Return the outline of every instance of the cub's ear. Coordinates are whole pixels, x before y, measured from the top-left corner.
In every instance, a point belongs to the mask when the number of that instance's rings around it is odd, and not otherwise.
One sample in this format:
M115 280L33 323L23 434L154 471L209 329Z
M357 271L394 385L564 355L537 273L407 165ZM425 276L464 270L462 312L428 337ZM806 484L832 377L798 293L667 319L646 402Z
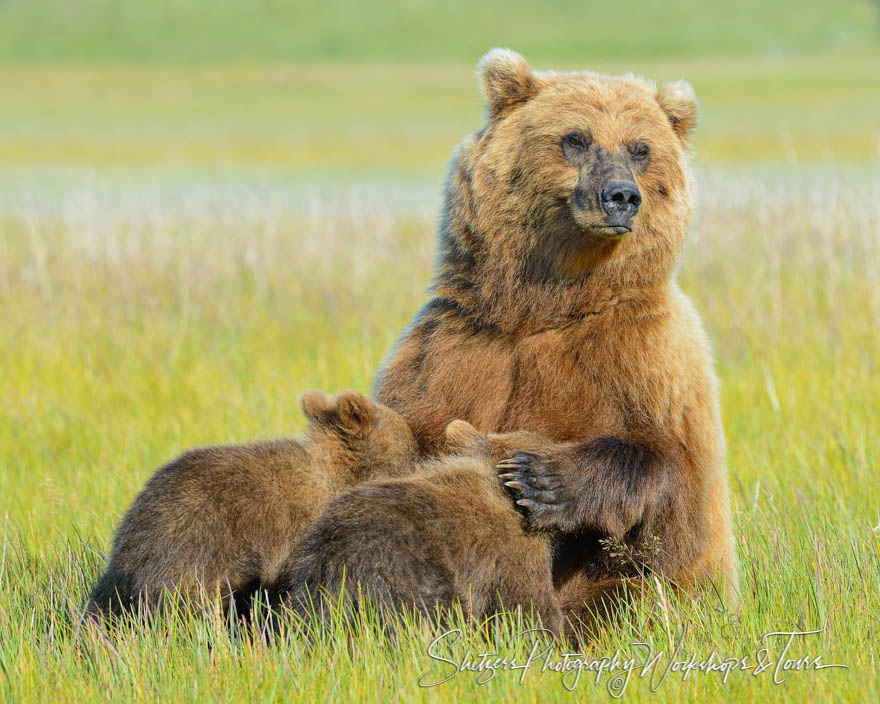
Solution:
M491 450L487 437L478 431L468 422L461 420L453 420L446 426L445 433L447 452L454 454L474 454L479 455L490 454Z
M357 434L377 420L377 409L374 403L356 391L346 391L334 397L315 390L304 392L300 399L300 405L307 418L311 423L330 427L348 434Z
M333 411L335 407L335 398L314 389L304 392L300 397L299 403L303 412L309 421L314 422L319 422L325 420Z
M339 427L350 434L356 434L364 430L377 421L378 417L376 405L364 396L356 391L345 391L337 397L338 403L337 411Z
M659 90L656 96L657 101L667 116L675 133L683 142L688 143L690 133L697 125L699 117L699 106L693 89L690 83L684 80L679 80L665 85Z
M481 81L483 93L489 107L490 117L494 117L511 107L527 101L537 93L539 83L522 56L508 49L493 48L479 62L477 71Z

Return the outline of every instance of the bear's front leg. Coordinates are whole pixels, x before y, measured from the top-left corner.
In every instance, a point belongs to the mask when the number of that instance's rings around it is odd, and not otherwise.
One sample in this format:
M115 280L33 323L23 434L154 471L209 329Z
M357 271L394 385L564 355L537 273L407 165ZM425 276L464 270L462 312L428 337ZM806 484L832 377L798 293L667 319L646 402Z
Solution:
M641 520L650 507L663 500L669 479L668 460L654 448L638 443L626 442L616 437L603 437L584 444L576 443L553 445L539 452L519 452L497 464L499 476L525 514L530 526L535 529L573 533L583 529L597 529L610 535L621 536Z

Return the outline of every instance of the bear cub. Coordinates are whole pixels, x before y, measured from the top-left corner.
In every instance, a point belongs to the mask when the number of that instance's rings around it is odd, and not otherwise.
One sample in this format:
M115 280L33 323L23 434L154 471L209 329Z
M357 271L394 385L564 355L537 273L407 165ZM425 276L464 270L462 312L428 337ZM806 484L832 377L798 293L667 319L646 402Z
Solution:
M136 498L118 528L107 568L91 593L86 610L88 617L157 605L165 589L180 597L221 596L246 612L251 595L258 589L274 590L281 566L294 557L310 526L333 499L366 479L399 477L412 472L418 447L403 417L351 390L334 397L310 390L301 397L300 405L310 424L302 439L283 438L249 444L199 448L189 451L159 469Z
M551 534L526 530L526 522L497 478L496 463L514 449L546 446L546 439L528 432L483 435L465 421L457 420L448 424L445 435L449 456L425 461L411 477L365 483L332 502L307 534L287 584L281 583L282 597L295 610L306 615L318 607L318 598L342 596L346 606L357 607L360 591L382 607L414 606L429 614L460 601L465 612L479 618L521 606L526 614L533 605L545 628L560 634L563 619L552 584Z

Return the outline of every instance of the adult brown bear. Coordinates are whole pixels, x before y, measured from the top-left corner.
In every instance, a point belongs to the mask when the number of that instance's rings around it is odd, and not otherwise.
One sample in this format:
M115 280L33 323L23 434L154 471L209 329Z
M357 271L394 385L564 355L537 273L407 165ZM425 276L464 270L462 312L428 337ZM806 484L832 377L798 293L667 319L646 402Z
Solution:
M533 527L562 533L554 564L554 583L563 608L585 617L584 607L616 589L626 572L602 550L601 539L616 537L639 555L646 543L657 547L643 562L686 587L703 578L712 578L734 600L737 581L717 386L708 342L698 315L675 281L675 271L692 216L695 192L688 159L690 133L697 121L698 107L691 86L681 81L657 89L645 79L587 73L534 73L517 53L495 48L481 61L480 74L489 108L488 125L459 144L452 161L438 236L438 256L430 301L418 313L387 358L376 379L375 397L407 418L424 452L442 451L443 430L452 419L465 419L482 432L532 431L554 441L539 451L515 453L499 470Z

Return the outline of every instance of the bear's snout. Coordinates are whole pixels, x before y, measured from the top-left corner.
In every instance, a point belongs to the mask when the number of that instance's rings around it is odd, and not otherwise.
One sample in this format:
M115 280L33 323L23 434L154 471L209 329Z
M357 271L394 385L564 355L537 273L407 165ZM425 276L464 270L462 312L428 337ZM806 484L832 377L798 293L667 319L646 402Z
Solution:
M629 228L632 219L638 211L641 201L641 195L637 185L633 181L615 180L607 182L601 193L601 205L607 216L609 225Z

